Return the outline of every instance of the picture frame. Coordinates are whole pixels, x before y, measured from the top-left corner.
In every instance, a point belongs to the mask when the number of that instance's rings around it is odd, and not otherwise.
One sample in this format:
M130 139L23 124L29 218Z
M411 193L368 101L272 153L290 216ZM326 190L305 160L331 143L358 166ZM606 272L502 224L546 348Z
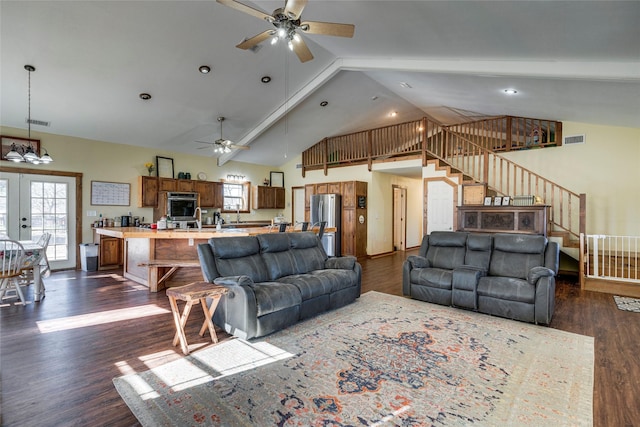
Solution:
M284 172L270 171L270 186L273 187L284 187Z
M504 196L502 199L502 206L509 206L510 204L511 198L508 196Z
M502 204L502 198L501 196L497 196L495 197L494 198L494 206L501 206Z
M15 144L17 150L20 154L24 155L29 147L31 146L36 155L40 158L40 141L41 140L1 135L0 137L1 149L1 159L6 161L5 157L11 150L12 145Z
M160 156L156 156L156 169L158 177L170 178L174 179L174 163L172 158L164 157Z
M487 196L485 197L484 198L484 206L491 206L492 204L492 198L491 196Z

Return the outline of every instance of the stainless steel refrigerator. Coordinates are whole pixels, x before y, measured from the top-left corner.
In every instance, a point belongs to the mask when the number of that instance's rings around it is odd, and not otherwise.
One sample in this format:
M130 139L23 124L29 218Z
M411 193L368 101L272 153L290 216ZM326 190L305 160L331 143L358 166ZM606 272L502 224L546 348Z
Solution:
M326 228L336 228L335 232L324 232L321 240L324 248L328 256L340 256L341 252L341 194L320 194L311 196L310 215L311 224L318 225L322 222L326 222Z

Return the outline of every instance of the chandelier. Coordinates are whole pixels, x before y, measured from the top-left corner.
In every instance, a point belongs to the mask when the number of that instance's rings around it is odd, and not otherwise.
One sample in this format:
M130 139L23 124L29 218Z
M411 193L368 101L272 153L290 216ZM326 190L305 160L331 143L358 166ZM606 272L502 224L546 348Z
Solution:
M31 143L31 72L35 72L35 68L31 65L25 65L24 67L28 72L28 117L27 121L28 125L28 139L29 141L28 146L19 145L12 143L10 151L5 155L5 159L11 161L18 163L21 162L26 162L32 164L48 164L54 161L45 149L45 154L40 157L38 155L35 151Z

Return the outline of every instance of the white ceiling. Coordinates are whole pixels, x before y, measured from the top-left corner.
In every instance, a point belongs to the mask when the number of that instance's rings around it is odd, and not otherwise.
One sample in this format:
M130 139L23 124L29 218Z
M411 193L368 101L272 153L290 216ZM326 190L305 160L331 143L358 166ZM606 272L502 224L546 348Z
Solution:
M411 120L428 114L445 122L453 120L455 109L490 115L504 114L640 128L640 2L636 1L310 1L302 14L303 20L352 23L356 26L354 39L315 35L303 36L316 59L303 64L282 45L264 44L255 52L239 50L234 45L269 28L270 24L212 1L4 1L0 2L0 60L0 124L26 129L27 105L27 73L23 67L29 63L38 69L32 75L32 119L52 122L50 127L32 126L33 130L213 157L212 149L194 141L219 139L218 116L225 116L223 136L252 150L236 151L219 159L279 166L325 137ZM283 5L282 1L246 1L248 5L269 12ZM517 88L519 95L508 97L502 92L507 87ZM206 63L213 72L202 76L197 68ZM145 102L138 98L140 92L149 92L154 98ZM266 74L273 78L268 85L259 81ZM397 110L396 119L387 115Z

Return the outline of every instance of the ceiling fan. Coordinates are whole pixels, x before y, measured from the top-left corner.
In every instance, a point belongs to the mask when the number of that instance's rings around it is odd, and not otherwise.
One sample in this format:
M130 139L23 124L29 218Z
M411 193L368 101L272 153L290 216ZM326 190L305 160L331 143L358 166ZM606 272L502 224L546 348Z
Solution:
M240 145L236 145L232 143L232 141L224 139L222 135L222 123L226 118L221 116L222 117L217 117L217 120L220 124L220 138L212 142L208 141L195 141L199 143L213 145L214 147L214 153L219 154L223 154L230 153L232 149L237 149L248 150L251 148L248 146ZM206 148L208 147L202 147L199 149Z
M352 38L356 27L351 24L333 23L314 21L307 21L301 22L301 13L309 0L285 0L285 7L277 9L270 15L259 10L245 5L235 0L217 0L217 2L271 23L276 28L267 30L255 36L245 40L236 46L241 49L250 49L265 40L271 38L271 43L275 44L280 40L286 41L290 49L295 52L301 62L312 60L313 56L304 41L296 31L300 31L306 34L318 34Z

